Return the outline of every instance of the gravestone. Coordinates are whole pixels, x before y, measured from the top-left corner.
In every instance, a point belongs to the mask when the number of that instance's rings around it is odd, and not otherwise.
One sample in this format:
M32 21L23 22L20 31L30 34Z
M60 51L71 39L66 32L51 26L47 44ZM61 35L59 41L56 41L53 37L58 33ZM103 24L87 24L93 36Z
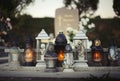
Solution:
M64 8L60 8L56 10L55 19L55 35L59 34L57 33L61 31L64 32L65 32L65 31L68 27L72 27L74 29L78 30L78 26L79 20L78 10L76 9L70 9Z

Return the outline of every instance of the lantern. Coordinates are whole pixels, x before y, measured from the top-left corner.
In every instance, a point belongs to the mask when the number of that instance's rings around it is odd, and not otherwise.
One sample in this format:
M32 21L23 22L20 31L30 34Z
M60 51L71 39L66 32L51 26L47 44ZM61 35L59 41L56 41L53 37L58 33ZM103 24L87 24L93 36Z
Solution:
M30 62L33 61L33 52L29 49L27 49L25 55L25 60L26 62Z
M64 57L65 47L67 44L67 40L64 34L62 33L64 32L59 32L59 33L55 40L55 51L57 54L57 60L56 67L62 67L63 65Z
M28 66L35 66L36 55L33 49L31 48L27 48L24 53L24 58L25 64L23 65Z
M40 44L45 44L49 42L49 37L45 30L43 28L36 38L37 42L36 40L36 47L37 59L37 63L38 61L37 65L41 60L40 56L41 58L42 56L41 55L43 54L40 54ZM45 47L46 47L46 46L45 45ZM43 60L43 59L42 58L42 60Z
M104 54L103 50L101 46L101 41L98 39L94 41L94 46L92 48L92 60L95 62L103 62L104 58L103 59L104 55L102 54Z
M9 61L9 66L14 67L19 66L19 61L18 61L20 53L19 47L17 47L17 44L14 40L12 43L12 47L10 48L10 52L9 57L10 57L8 61Z
M47 47L45 54L45 57L46 69L45 71L48 72L56 72L56 68L57 54L55 53L54 46L54 45L50 43Z

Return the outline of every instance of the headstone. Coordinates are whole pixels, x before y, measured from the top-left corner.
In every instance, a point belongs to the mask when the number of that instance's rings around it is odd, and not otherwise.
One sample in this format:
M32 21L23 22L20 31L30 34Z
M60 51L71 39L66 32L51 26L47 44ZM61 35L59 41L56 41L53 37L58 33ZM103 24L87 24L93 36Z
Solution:
M59 34L57 33L61 31L60 30L64 32L66 32L64 31L68 28L66 27L73 27L74 29L78 29L79 18L78 11L77 9L70 9L72 10L65 8L60 8L56 10L55 19L55 35Z

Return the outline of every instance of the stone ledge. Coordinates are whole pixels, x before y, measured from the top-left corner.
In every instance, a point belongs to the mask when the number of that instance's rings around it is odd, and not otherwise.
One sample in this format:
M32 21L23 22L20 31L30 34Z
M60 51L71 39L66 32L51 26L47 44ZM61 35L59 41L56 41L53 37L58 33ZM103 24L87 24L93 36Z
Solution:
M35 67L30 67L18 66L12 66L14 67L10 66L5 66L7 67L0 67L0 71L43 71L47 68Z
M0 71L40 71L44 72L46 68L36 67L30 67L18 66L14 67L8 66L2 66L4 67L0 67ZM73 70L76 72L87 71L116 71L120 72L120 67L79 67L75 68L74 66Z
M83 71L120 71L120 67L76 67L78 68L73 68L74 70L78 72Z

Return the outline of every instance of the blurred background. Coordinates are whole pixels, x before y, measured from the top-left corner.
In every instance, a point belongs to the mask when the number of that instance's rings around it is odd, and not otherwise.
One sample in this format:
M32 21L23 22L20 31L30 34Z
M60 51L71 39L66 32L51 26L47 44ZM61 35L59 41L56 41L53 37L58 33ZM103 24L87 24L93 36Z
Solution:
M45 29L48 34L53 33L54 35L54 28L55 10L58 8L67 7L65 8L75 9L77 8L79 12L79 18L80 20L82 16L85 15L91 19L89 20L95 24L95 28L91 30L88 29L86 33L87 37L88 35L89 40L93 41L94 39L98 38L101 40L103 48L104 47L108 47L111 41L115 40L118 48L119 46L120 48L120 17L119 19L120 13L120 0L0 0L0 15L3 16L5 17L3 18L10 18L12 26L12 30L8 31L9 37L8 41L9 43L14 40L17 41L20 48L24 48L25 47L25 43L27 38L31 38L34 42L34 48L35 46L35 38L41 30L41 29Z

